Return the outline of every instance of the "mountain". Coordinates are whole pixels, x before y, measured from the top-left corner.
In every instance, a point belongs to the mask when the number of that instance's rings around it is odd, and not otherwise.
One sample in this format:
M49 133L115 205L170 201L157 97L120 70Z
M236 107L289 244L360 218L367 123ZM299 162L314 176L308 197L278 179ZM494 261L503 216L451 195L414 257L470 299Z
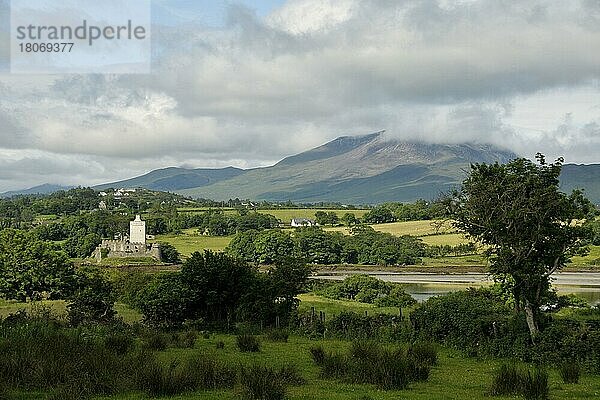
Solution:
M244 173L245 171L241 169L230 167L219 169L189 169L183 168L172 167L152 171L139 177L107 184L95 186L94 189L101 190L111 188L124 188L143 187L151 190L170 191L177 191L190 188L197 188L210 185L220 181L232 178Z
M285 158L273 166L243 170L230 167L222 169L199 169L169 168L153 171L145 175L124 181L99 186L96 188L119 187L145 187L149 189L173 191L184 195L222 200L233 198L246 198L254 200L309 202L330 201L359 204L377 203L389 201L413 201L420 198L432 199L458 185L465 176L471 163L481 163L506 162L517 157L514 153L491 145L471 144L434 144L385 138L383 131L363 136L343 136L311 150ZM600 165L571 165L565 165L561 182L563 190L585 187L588 197L600 204Z
M596 204L600 204L600 164L585 165L577 164L567 164L563 166L561 177L561 190L568 193L575 189L583 189L586 196Z
M21 190L11 191L0 193L0 197L5 198L20 195L45 194L50 194L58 191L71 189L74 186L65 186L50 184L44 184L30 188Z

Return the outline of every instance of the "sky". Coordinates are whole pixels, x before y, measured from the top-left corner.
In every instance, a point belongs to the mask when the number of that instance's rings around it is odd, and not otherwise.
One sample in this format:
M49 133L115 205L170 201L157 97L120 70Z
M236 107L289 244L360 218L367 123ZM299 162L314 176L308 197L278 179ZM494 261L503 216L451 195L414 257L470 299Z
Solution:
M17 75L8 73L8 0L0 0L0 192L42 184L89 185L127 178L167 166L202 167L235 166L245 168L269 165L289 155L304 151L343 135L360 135L383 130L391 138L439 143L491 143L528 157L542 151L549 158L564 157L567 163L600 163L600 3L596 0L549 1L533 0L283 0L254 1L182 0L152 0L152 74L111 75Z

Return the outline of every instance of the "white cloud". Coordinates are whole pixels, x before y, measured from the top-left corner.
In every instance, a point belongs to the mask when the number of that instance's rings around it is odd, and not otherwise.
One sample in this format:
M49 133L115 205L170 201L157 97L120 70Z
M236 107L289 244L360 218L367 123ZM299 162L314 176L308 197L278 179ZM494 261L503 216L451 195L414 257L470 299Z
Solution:
M291 0L262 20L245 8L231 7L226 26L221 29L190 25L153 27L155 63L152 76L30 76L0 75L0 148L24 152L37 150L49 158L95 161L94 167L78 164L82 183L115 179L169 165L223 166L229 163L241 166L263 165L345 134L362 134L384 129L396 137L441 142L479 141L498 144L530 156L540 150L552 156L565 155L568 162L600 162L599 126L600 122L600 6L593 0L562 2L535 0L516 2L489 0L457 1L427 1ZM63 171L60 165L43 164L48 171ZM23 156L22 160L38 165L42 162ZM7 157L3 149L0 160Z

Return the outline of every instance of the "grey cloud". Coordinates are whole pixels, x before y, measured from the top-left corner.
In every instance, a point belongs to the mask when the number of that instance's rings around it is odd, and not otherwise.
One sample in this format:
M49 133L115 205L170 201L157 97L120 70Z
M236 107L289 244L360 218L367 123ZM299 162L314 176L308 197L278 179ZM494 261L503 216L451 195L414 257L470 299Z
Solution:
M598 93L600 54L599 6L596 0L561 2L534 0L425 1L293 0L264 20L242 7L231 7L225 28L201 26L153 26L154 62L152 75L31 76L29 82L0 74L0 147L26 151L33 149L74 160L90 182L170 165L221 166L232 164L243 166L265 165L290 154L305 150L340 135L367 133L383 129L397 137L438 142L478 141L506 146L524 155L538 151L568 155L568 159L598 162L600 110L576 110L576 118L536 133L508 124L517 97L532 97L561 88L595 87ZM44 164L47 171L63 171L60 164ZM28 159L22 162L40 166L40 160ZM94 159L95 165L80 164L82 159Z

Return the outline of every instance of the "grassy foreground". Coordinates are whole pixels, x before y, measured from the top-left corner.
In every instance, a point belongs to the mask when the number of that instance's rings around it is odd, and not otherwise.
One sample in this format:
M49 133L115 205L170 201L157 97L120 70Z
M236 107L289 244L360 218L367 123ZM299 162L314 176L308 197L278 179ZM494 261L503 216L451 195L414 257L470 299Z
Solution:
M306 384L288 388L288 400L307 400L311 399L334 400L357 400L365 398L386 400L397 399L433 400L438 399L506 399L515 397L490 397L487 393L494 369L498 367L500 362L465 358L451 350L440 350L438 365L433 368L428 382L412 383L409 389L400 391L381 391L370 385L349 384L335 380L324 380L319 377L319 368L313 364L309 352L310 348L319 344L331 351L343 351L349 347L350 342L338 340L312 340L292 335L287 343L274 343L262 340L260 353L240 353L235 344L235 337L230 335L214 335L207 339L199 339L194 349L170 349L160 354L161 359L166 363L175 360L183 360L197 351L214 354L220 359L245 365L255 363L277 367L294 364L306 380ZM600 377L596 376L583 375L578 384L563 384L557 372L553 370L550 373L550 391L552 399L589 399L600 395ZM235 390L203 391L181 395L171 398L179 400L212 399L238 399ZM109 398L112 399L145 399L141 393ZM221 341L225 343L224 349L216 350L216 344Z

